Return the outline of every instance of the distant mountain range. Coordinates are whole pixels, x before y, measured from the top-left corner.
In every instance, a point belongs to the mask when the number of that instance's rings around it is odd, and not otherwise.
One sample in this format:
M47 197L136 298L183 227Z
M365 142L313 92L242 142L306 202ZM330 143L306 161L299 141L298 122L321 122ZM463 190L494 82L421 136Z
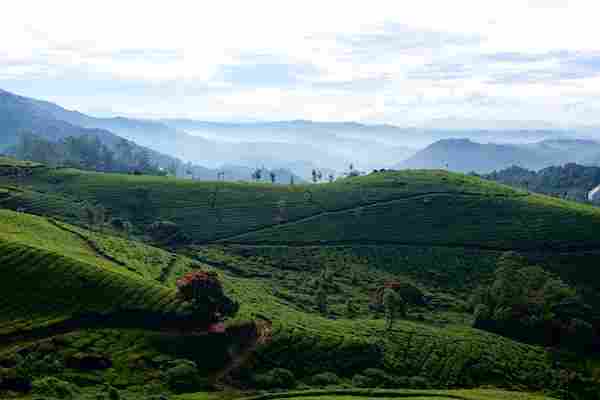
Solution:
M225 180L251 180L251 174L254 169L247 166L213 169L191 164L186 164L176 156L183 148L184 152L194 151L187 146L192 145L210 151L213 145L210 141L197 138L157 121L138 120L125 118L95 118L76 111L70 111L52 103L19 96L0 89L0 152L14 153L20 135L24 133L33 134L54 143L69 137L97 136L102 144L115 149L125 137L135 152L146 151L150 157L150 161L169 171L175 166L178 176L186 176L204 180L216 180L218 172L225 172ZM289 182L293 173L289 170L279 168L275 172L278 177L278 182ZM299 176L293 176L296 182L303 181ZM267 179L269 179L269 170L265 170Z
M473 129L465 130L433 128L402 128L390 125L369 125L353 122L316 122L303 120L245 123L212 122L181 119L144 120L120 117L110 118L98 118L75 111L67 110L55 104L20 96L0 90L0 151L15 145L19 132L31 132L50 140L58 141L68 136L96 135L106 146L113 146L124 137L142 149L151 149L152 160L165 169L177 164L178 175L191 175L201 179L216 179L217 173L230 168L225 179L246 180L247 175L258 168L280 171L283 182L295 174L298 179L310 180L313 169L320 170L324 176L338 176L352 164L358 169L365 171L382 168L448 168L455 171L485 173L515 165L531 169L536 169L573 162L588 165L600 165L600 144L592 140L575 139L576 132L570 132L549 126L542 129ZM593 136L592 126L585 129L585 135ZM455 139L459 135L469 139ZM185 165L185 161L196 165Z
M529 144L508 144L478 143L468 139L443 139L430 145L404 161L397 164L395 168L402 169L406 168L423 169L447 169L459 172L470 172L485 173L506 168L514 165L535 170L555 165L560 165L572 162L591 165L598 163L600 159L600 143L592 140L570 139L551 139Z
M101 126L87 127L76 123L90 117L79 113L66 110L52 103L37 100L15 95L0 89L0 153L17 145L19 135L23 133L30 133L47 140L55 142L69 137L94 136L98 137L103 144L111 148L115 148L123 138ZM129 141L134 151L148 151L151 161L161 167L166 168L175 163L182 165L182 161L169 155L163 154L151 148L145 148Z

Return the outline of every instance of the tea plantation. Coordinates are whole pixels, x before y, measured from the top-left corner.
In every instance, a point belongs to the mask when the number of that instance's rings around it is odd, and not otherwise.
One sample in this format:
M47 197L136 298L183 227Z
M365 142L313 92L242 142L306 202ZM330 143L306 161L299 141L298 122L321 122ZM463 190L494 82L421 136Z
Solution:
M599 285L591 260L600 241L593 233L600 224L600 210L530 194L475 178L441 171L410 171L379 173L322 185L277 185L188 181L162 177L107 174L15 164L0 168L0 237L0 396L24 396L60 383L41 381L42 377L55 377L82 398L95 398L116 389L123 399L162 397L178 399L241 397L263 391L264 398L330 398L391 397L480 399L543 398L528 392L543 392L555 397L589 398L600 389L598 361L526 344L470 327L469 295L475 287L488 280L502 251L516 249L583 288L589 299ZM176 294L175 279L194 269L217 269L227 293L241 304L240 312L228 322L226 335L207 335L192 323L189 305ZM369 297L374 287L397 278L427 298L426 303L410 305L407 316L388 329L382 314L369 310ZM325 278L331 286L328 313L320 313L314 299L314 282ZM183 242L164 241L152 232L158 221L176 230ZM272 323L271 339L259 346L254 341L258 320ZM482 387L516 390L522 394L497 390L455 390ZM206 393L224 385L234 392ZM222 380L214 378L240 360ZM280 391L328 388L328 391L284 392ZM348 300L355 301L356 310L349 313ZM338 392L351 386L355 392ZM126 221L132 229L120 229Z

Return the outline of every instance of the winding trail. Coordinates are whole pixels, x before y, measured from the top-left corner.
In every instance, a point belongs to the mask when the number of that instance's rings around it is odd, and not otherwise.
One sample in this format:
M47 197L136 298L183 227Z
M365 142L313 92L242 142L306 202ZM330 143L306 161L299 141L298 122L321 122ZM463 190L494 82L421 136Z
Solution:
M500 198L527 197L527 194L519 195L512 195L476 192L431 191L429 192L417 193L393 199L368 202L348 207L323 211L317 213L281 223L264 226L241 233L212 240L196 243L200 245L204 244L225 243L235 243L235 240L251 234L263 232L275 228L300 224L328 216L342 214L358 210L399 203L422 198L448 196L477 197Z
M248 342L246 343L238 354L232 355L232 359L221 369L214 374L211 378L211 381L218 384L228 377L230 373L240 368L247 362L258 347L268 343L272 340L272 322L264 320L254 321L254 331Z
M124 262L113 257L100 248L95 242L83 234L75 230L73 230L52 218L47 218L48 222L57 228L63 231L74 235L85 243L91 251L101 258L125 268L131 272L142 275L139 271L129 266Z

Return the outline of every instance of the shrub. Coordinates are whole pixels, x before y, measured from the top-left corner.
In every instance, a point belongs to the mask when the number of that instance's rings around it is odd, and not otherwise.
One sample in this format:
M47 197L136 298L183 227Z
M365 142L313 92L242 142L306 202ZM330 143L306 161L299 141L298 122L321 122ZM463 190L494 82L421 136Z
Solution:
M186 274L176 282L179 294L184 300L191 302L197 314L201 315L210 321L217 319L217 316L234 316L237 312L239 308L239 304L230 299L224 294L222 286L217 274L209 271L194 271Z
M115 388L113 387L109 387L108 390L108 399L111 400L120 400L121 398L119 391Z
M52 397L60 399L74 399L79 392L79 390L76 386L72 384L53 377L45 377L40 379L35 380L32 385L32 394L36 395Z
M325 372L314 375L310 380L313 385L318 386L324 386L337 385L340 383L340 379L335 373L331 372Z
M112 227L121 231L127 232L131 231L132 227L132 224L127 220L122 218L116 217L111 219L110 223Z
M352 386L354 387L363 388L367 388L372 387L372 380L371 378L364 375L358 374L356 374L352 379Z
M181 229L176 223L170 221L160 220L153 223L149 226L148 230L150 234L154 240L168 244L183 244L188 242L189 238Z
M363 375L370 379L371 383L371 387L391 387L395 386L395 381L394 377L388 374L382 370L374 368L368 368L363 371L362 375Z
M17 368L0 368L0 390L6 390L22 392L28 392L31 388L31 379L29 375L25 375L19 372Z
M431 386L429 382L426 378L419 376L416 376L408 378L409 385L411 388L418 389L425 389L430 387Z
M280 368L276 368L266 373L255 375L254 379L257 386L262 389L268 389L277 388L286 389L293 388L296 384L296 380L292 372L286 369Z
M197 366L194 362L187 360L176 360L169 364L173 365L166 371L165 376L167 383L172 390L177 393L181 393L198 391L207 387L207 382L200 377Z

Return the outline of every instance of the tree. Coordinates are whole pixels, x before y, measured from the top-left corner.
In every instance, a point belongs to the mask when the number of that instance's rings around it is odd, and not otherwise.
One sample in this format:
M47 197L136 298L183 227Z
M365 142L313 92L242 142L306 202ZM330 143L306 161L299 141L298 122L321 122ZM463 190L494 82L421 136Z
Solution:
M600 346L600 338L589 334L589 327L593 322L593 314L590 307L581 301L576 292L564 282L538 266L528 264L527 260L512 252L506 252L498 260L493 282L489 285L478 288L474 294L471 303L474 310L474 327L490 331L530 343L565 347L580 351L593 351ZM574 337L579 337L575 342L569 339Z
M321 181L323 177L323 175L320 169L319 171L318 169L317 173L317 177L318 181Z
M333 183L335 179L335 177L331 172L328 177L329 183Z
M269 176L270 174L270 179L273 184L276 182L276 175L274 171L270 171Z
M313 183L317 183L317 173L316 169L313 169L312 172L312 179Z
M262 179L262 170L259 168L257 168L252 174L252 179L253 179L258 182L259 181Z
M184 300L190 303L195 315L205 320L205 322L216 322L225 317L233 317L239 309L239 304L225 295L220 281L217 274L211 271L201 271L197 270L186 274L176 282L179 296Z
M351 298L349 298L346 302L346 314L348 318L354 318L357 314L358 311L355 304L354 300Z
M386 330L390 331L392 328L395 321L397 315L399 314L403 317L407 316L406 315L406 307L404 302L401 296L394 290L390 288L385 288L383 296L383 303L385 312L386 324Z
M290 185L294 185L295 184L294 177L293 175L290 175Z
M327 291L324 283L320 282L315 295L316 296L315 300L320 313L322 314L326 314L327 312Z

